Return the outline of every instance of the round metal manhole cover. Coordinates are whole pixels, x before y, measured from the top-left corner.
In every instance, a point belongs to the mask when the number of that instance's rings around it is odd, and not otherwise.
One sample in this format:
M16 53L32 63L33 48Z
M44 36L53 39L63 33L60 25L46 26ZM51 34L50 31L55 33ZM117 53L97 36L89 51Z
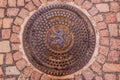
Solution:
M34 66L41 71L46 73L50 75L57 76L63 76L71 74L81 69L88 63L92 56L94 52L96 39L95 36L95 32L93 27L91 23L87 17L78 9L70 5L66 4L54 4L42 8L37 11L31 16L26 25L23 34L23 44L24 50L29 60L32 64Z

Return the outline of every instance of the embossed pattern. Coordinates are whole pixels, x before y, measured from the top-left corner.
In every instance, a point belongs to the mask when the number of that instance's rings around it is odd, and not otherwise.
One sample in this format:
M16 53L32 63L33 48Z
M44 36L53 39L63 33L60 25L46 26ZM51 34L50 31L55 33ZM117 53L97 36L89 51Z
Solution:
M54 26L49 29L46 36L46 44L50 50L51 50L56 53L62 53L66 52L72 47L74 40L73 34L74 33L70 32L69 28L63 25L56 25L58 26Z
M23 35L23 45L26 54L31 63L38 69L50 75L58 76L62 76L66 75L71 74L81 69L88 63L92 56L94 52L95 47L95 43L96 39L95 36L95 32L91 23L87 17L78 9L72 6L65 4L54 4L42 8L33 14L31 18L28 21L25 27Z

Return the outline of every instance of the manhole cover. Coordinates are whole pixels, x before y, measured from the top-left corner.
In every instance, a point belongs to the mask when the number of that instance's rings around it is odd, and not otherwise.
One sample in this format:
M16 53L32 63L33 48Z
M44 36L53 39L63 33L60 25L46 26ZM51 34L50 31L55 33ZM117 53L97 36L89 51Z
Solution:
M23 35L23 46L26 54L31 63L38 69L50 75L57 76L64 76L70 74L71 74L79 70L85 66L91 58L94 52L95 46L95 40L96 42L95 36L95 32L91 23L87 17L78 9L70 5L64 4L54 4L42 8L35 12L28 21L25 27Z

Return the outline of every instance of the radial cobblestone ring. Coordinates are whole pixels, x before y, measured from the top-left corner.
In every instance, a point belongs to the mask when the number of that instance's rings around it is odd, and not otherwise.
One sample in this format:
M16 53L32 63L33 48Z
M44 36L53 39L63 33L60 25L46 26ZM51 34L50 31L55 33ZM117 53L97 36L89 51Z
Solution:
M81 69L88 63L92 56L94 52L96 39L94 29L89 19L78 9L77 8L67 4L51 4L53 5L46 6L40 9L33 14L30 18L25 26L25 28L23 34L23 44L24 50L29 60L32 64L34 66L39 70L44 72L47 74L55 76L63 76L71 74Z

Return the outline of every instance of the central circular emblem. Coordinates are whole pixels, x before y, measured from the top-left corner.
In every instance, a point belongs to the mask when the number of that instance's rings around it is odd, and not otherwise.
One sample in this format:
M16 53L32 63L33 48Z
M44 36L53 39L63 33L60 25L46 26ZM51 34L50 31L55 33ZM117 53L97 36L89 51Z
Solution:
M96 39L95 35L95 31L90 21L87 17L86 15L85 15L78 9L77 8L67 4L52 4L54 5L49 5L42 8L36 11L29 19L25 26L23 33L23 47L26 55L28 59L32 64L34 66L39 70L47 74L55 76L63 76L68 75L80 70L81 69L88 63L92 56L94 52Z
M46 44L48 48L49 49L54 52L57 53L62 53L66 52L70 49L71 49L72 46L74 41L73 33L71 32L67 26L63 25L55 25L53 26L49 29L48 30L46 37Z

